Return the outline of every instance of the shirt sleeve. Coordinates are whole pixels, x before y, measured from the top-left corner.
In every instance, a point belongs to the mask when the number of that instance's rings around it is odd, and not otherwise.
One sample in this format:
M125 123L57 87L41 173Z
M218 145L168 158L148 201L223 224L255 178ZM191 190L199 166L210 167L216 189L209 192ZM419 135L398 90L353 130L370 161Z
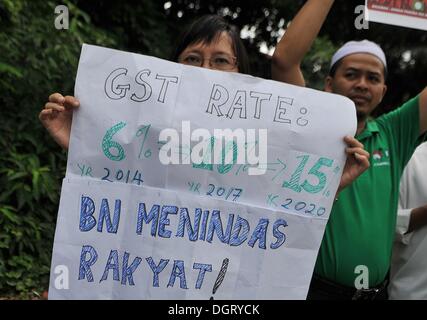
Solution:
M399 209L398 212L396 224L396 236L397 240L406 245L408 245L409 244L413 233L406 233L408 230L412 209Z
M397 109L389 113L378 118L377 123L387 132L389 137L392 139L391 143L399 158L399 164L401 172L402 172L417 146L423 141L424 137L419 135L419 98L418 96L408 101Z

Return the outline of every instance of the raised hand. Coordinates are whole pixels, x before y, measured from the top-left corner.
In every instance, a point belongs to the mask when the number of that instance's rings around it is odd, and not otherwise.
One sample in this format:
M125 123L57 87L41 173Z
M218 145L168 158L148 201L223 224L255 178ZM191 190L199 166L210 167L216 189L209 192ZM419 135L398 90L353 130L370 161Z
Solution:
M65 96L65 97L58 93L55 93L49 96L49 101L45 104L44 109L40 112L39 117L40 120L44 126L57 143L63 148L67 150L69 145L70 136L73 111L80 105L79 101L73 96Z

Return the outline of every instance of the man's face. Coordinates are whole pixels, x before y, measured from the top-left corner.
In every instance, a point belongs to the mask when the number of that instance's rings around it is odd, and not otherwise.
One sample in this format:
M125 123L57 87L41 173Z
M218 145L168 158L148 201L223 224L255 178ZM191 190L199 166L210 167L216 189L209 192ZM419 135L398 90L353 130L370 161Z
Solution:
M359 121L366 119L379 104L384 96L387 88L385 84L384 73L384 66L378 58L370 54L360 53L352 54L343 58L333 77L328 76L326 80L325 91L343 95L351 99L356 104L357 116Z

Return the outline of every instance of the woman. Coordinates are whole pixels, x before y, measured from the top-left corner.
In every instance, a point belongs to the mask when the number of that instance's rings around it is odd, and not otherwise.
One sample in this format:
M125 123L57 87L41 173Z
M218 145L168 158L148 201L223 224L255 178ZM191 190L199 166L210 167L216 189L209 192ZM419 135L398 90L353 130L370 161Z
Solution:
M187 30L185 30L172 56L173 61L189 65L231 72L249 73L249 65L246 50L239 36L238 31L221 17L214 15L208 15L200 18L191 24ZM63 96L58 93L54 93L50 97L44 108L39 114L39 118L48 131L57 143L63 148L67 150L68 148L71 129L72 115L73 110L79 106L79 101L73 96Z
M189 65L230 72L249 73L247 54L239 35L238 31L221 17L214 15L207 15L196 20L183 34L172 57L173 61ZM57 143L64 149L68 149L70 135L73 110L79 107L79 102L75 97L62 95L54 92L50 97L44 108L39 115L40 120ZM363 145L352 137L344 137L347 144L346 152L348 157L340 183L338 191L349 184L369 167L369 154L363 149Z

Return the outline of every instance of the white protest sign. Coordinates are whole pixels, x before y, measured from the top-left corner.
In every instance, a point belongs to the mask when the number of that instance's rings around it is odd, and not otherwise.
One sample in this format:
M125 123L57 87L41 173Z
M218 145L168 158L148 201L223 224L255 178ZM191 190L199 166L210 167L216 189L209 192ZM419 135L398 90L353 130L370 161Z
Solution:
M365 18L369 21L382 23L424 30L427 30L427 1L423 0L404 0L400 1L380 0L366 0Z
M153 188L119 184L108 184L91 180L81 181L64 179L54 249L53 266L68 266L70 278L68 290L59 290L54 286L56 274L52 274L49 299L207 299L305 299L318 249L326 223L325 219L313 219L257 207L234 204L221 200Z
M69 289L64 290L55 286L55 273L51 273L50 298L208 299L220 287L214 297L229 299L301 299L305 298L322 236L333 202L345 161L343 136L355 134L356 126L355 105L344 97L244 75L186 66L146 56L92 46L83 45L74 94L80 101L80 108L74 113L66 176L64 180L51 268L66 266L70 271ZM243 143L234 143L230 136L224 143L214 135L216 129L240 130L243 134ZM233 155L231 163L225 160L227 152ZM164 165L163 158L171 160L174 164ZM221 285L218 280L225 271L226 275ZM243 153L247 162L238 162Z
M83 46L75 88L81 106L75 114L69 152L67 176L101 179L110 182L121 182L191 192L196 195L205 195L227 200L264 206L280 206L291 199L293 204L287 209L294 210L294 205L301 201L309 201L315 205L314 211L324 207L329 212L334 198L334 194L339 182L345 159L343 137L347 134L354 134L356 126L354 104L345 97L239 74L186 66L150 57L92 46ZM267 160L258 165L265 170L265 174L254 176L249 175L249 170L257 165L204 163L200 164L190 163L190 154L195 146L189 141L192 133L203 128L212 133L216 129L227 129L247 131L245 149L236 152L251 155L261 153L262 147L266 147ZM175 129L180 143L169 152L178 156L181 164L163 165L159 160L159 156L165 155L164 146L159 140L159 133L165 129ZM257 135L261 129L267 131L267 143L249 134L252 129ZM234 151L232 143L220 149L231 155ZM208 147L205 157L213 153ZM204 145L211 147L209 138ZM271 196L276 197L271 203Z

